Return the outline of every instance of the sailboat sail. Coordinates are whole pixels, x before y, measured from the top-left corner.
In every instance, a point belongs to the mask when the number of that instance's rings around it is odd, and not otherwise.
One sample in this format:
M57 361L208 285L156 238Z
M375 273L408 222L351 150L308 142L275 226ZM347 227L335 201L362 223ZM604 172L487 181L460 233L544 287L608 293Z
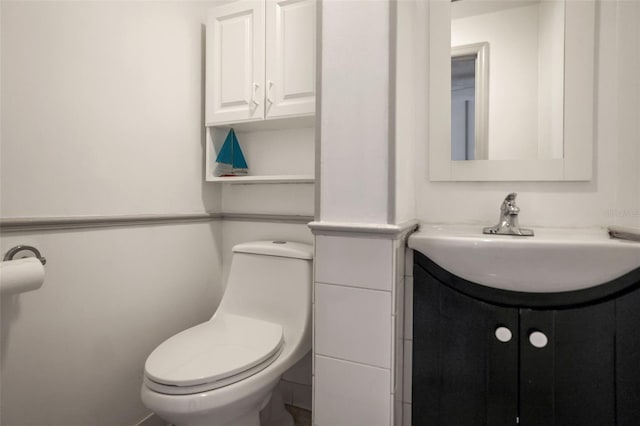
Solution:
M237 137L234 130L230 129L220 150L215 161L219 163L217 176L231 176L246 175L248 170L248 166L239 144Z

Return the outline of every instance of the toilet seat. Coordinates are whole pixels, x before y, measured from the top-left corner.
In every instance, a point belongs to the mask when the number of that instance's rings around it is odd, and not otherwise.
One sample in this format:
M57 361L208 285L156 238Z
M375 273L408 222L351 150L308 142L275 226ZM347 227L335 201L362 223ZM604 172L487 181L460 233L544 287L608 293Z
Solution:
M211 320L184 331L168 339L154 350L148 358L145 367L145 384L154 391L167 394L191 394L215 389L239 381L264 369L278 357L283 347L283 329L281 325L253 318L231 314L214 315Z

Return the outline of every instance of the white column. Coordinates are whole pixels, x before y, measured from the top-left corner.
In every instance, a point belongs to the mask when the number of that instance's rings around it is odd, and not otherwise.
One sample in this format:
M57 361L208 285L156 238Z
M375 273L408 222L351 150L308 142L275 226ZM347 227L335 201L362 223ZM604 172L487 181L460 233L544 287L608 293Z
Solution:
M348 1L340 0L323 0L320 6L319 117L319 148L316 169L320 171L317 184L317 220L310 225L316 237L314 300L314 386L313 425L324 426L349 425L385 426L402 424L402 399L404 238L414 223L396 224L396 192L395 101L396 73L395 33L396 3L389 0ZM412 209L404 206L400 219L412 218ZM411 197L404 193L403 201Z
M319 162L320 178L320 196L319 211L321 221L339 222L388 223L388 195L389 108L389 40L390 2L386 0L358 1L323 0L321 6L321 22L319 36L321 40L320 78L321 78L319 120L321 140Z

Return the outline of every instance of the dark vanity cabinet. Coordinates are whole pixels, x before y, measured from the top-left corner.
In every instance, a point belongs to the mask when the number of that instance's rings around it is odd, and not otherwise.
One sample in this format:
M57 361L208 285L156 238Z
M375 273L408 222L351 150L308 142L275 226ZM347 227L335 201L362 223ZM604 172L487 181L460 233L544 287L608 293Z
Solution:
M412 424L416 426L472 426L476 425L577 426L640 425L640 268L610 283L588 289L554 294L520 293L495 289L468 282L445 271L420 253L415 252L414 275L412 413Z

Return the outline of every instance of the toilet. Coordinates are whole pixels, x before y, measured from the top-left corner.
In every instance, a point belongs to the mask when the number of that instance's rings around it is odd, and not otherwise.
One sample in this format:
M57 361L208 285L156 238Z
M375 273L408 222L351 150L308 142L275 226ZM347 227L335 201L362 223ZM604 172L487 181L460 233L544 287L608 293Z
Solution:
M160 344L147 358L141 394L143 404L160 417L176 426L293 426L293 420L285 408L277 388L281 375L305 355L311 349L311 292L313 248L307 244L278 241L260 241L240 244L233 247L233 255L225 292L218 308L210 320L181 332Z

